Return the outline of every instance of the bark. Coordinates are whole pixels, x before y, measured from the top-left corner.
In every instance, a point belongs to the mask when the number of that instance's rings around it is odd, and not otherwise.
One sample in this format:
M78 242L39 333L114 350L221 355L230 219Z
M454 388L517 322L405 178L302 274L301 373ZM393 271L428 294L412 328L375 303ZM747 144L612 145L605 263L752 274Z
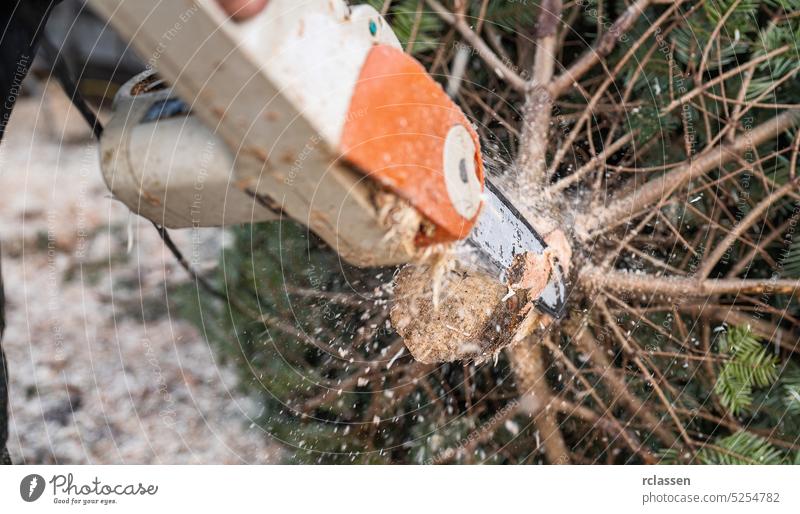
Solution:
M517 381L519 393L523 403L534 418L533 422L540 435L541 442L548 462L552 464L570 464L570 453L565 443L559 427L556 415L557 409L545 375L544 358L541 345L531 336L508 348L509 356Z
M671 298L702 297L730 294L792 294L800 289L800 280L782 279L701 279L682 277L660 277L649 274L640 274L598 267L593 265L586 265L581 270L579 281L586 289L600 291L605 290L666 296Z
M523 123L518 164L519 174L520 197L532 197L546 182L546 158L553 105L553 96L549 90L555 66L556 56L557 29L562 7L561 0L545 0L540 7L536 32L536 50L531 82L529 86L523 111Z

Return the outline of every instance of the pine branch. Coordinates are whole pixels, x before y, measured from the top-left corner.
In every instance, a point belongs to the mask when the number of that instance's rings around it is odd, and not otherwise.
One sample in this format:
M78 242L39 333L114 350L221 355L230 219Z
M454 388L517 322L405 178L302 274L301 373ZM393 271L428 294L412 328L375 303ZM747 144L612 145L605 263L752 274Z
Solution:
M674 298L701 297L730 294L758 294L768 292L774 294L791 294L800 290L800 280L782 279L707 279L700 280L693 278L656 276L645 273L640 274L598 267L593 265L586 265L580 271L579 280L582 286L589 290L608 290L644 294L660 295Z
M536 32L536 49L531 81L523 110L523 124L518 163L520 188L520 195L526 197L541 188L546 178L546 156L549 138L553 98L549 90L549 86L553 73L556 59L555 48L558 23L561 15L562 5L561 0L545 0L540 6Z
M765 387L770 385L777 379L778 371L778 359L773 355L768 354L766 349L755 337L748 326L731 327L720 341L720 348L729 355L730 359L723 367L717 379L714 389L724 407L731 411L732 415L737 415L748 409L753 402L752 393L754 387Z
M623 13L600 38L594 47L588 50L566 70L553 80L549 90L554 98L558 98L569 89L594 66L614 49L617 43L641 15L646 8L651 4L652 0L637 0L626 9ZM677 4L681 4L685 0L679 0Z
M559 428L556 416L556 410L552 408L553 395L545 375L544 358L541 345L530 336L508 348L507 350L518 384L519 393L530 412L534 417L534 423L539 432L548 462L552 464L570 464L570 454Z
M483 40L483 39L472 30L462 17L457 16L451 12L436 0L425 0L432 10L447 23L454 27L465 40L475 49L477 53L489 66L494 73L504 80L516 90L522 92L526 91L527 86L527 82L517 73L506 65Z
M575 223L578 234L582 239L589 240L594 232L602 232L615 227L643 209L656 204L676 191L687 182L723 165L746 151L772 139L777 139L781 133L795 125L800 117L800 111L786 111L740 135L731 143L722 143L703 152L686 164L648 182L625 197L615 200L609 205L597 211L579 216Z
M716 444L706 444L697 454L697 461L703 464L734 465L779 464L783 461L781 453L766 440L753 434L743 431L717 441Z

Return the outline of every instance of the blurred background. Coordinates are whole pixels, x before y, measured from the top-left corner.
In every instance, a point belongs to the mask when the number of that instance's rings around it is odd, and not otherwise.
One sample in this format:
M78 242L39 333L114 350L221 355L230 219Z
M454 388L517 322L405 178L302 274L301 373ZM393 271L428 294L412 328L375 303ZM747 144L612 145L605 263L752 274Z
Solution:
M169 292L187 283L188 277L168 251L151 225L111 198L100 174L96 144L90 129L51 75L54 53L42 51L23 87L23 94L14 111L0 149L0 236L5 285L7 326L3 343L9 365L10 390L9 451L14 463L267 463L276 459L277 449L251 419L258 414L257 406L235 387L235 371L218 362L198 328L176 316ZM47 28L48 37L74 74L81 75L80 88L95 108L106 107L117 86L144 67L124 50L124 45L76 1L65 1L56 11ZM175 242L186 247L193 240L200 269L215 267L225 235L222 230L200 229L175 232Z

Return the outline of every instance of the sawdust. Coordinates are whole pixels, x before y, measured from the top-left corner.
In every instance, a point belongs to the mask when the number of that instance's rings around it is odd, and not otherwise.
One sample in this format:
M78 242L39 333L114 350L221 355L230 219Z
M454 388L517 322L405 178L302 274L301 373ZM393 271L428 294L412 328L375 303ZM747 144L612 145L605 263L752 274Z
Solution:
M419 266L407 266L399 273L395 281L395 301L391 313L392 324L402 337L410 353L420 362L430 363L472 359L480 361L490 358L497 352L517 340L520 331L534 325L537 314L528 300L526 291L518 291L509 296L507 287L488 275L454 269L445 271L441 281L442 292L437 307L434 307L434 274L438 271L429 265Z
M374 196L374 202L378 212L378 220L380 224L388 229L384 238L385 242L396 241L396 247L392 249L392 253L401 253L418 258L421 254L415 243L416 238L423 226L423 216L405 200L392 193L379 189Z
M441 284L443 275L448 271L452 270L454 261L453 246L452 242L419 244L420 240L429 242L435 231L435 225L423 215L406 200L389 191L378 189L373 196L373 201L377 211L379 223L388 230L383 238L384 242L394 242L395 247L390 250L394 254L404 254L409 257L402 260L408 262L430 265L434 272L432 281L434 292L434 303L437 303L439 286Z

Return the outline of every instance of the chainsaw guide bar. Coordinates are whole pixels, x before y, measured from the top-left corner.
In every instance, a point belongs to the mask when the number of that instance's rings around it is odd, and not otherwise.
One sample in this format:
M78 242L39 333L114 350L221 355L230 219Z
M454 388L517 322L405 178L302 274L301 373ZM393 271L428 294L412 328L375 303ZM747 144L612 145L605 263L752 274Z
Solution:
M475 253L487 272L496 274L501 282L511 286L511 271L517 258L528 253L544 255L548 245L542 237L512 203L487 178L485 182L484 205L475 225L465 242ZM550 271L550 277L535 303L541 311L556 318L561 316L566 296L566 289L561 266L557 264Z

